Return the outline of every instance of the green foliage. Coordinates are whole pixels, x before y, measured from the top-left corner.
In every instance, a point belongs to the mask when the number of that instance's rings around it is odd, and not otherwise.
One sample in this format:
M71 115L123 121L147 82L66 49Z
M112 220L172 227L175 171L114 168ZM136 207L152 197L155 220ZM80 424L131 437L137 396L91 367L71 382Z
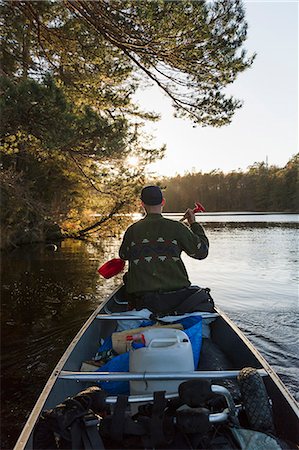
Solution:
M235 110L241 106L241 102L226 95L224 90L226 86L234 81L238 75L252 64L254 57L247 57L246 52L242 47L247 35L247 30L242 3L238 0L232 1L219 0L215 2L201 1L130 1L124 0L84 2L71 0L66 0L66 5L77 14L103 38L115 48L121 50L123 55L155 83L171 98L177 115L191 118L196 124L218 126L229 123Z
M161 183L166 186L166 204L165 211L170 212L184 211L188 207L192 207L195 201L200 201L208 211L265 211L288 212L299 212L299 181L298 177L299 161L299 154L296 154L283 169L273 166L268 167L263 163L256 163L245 172L232 172L225 174L218 171L213 171L209 173L191 173L162 180Z
M2 216L4 227L15 228L10 241L15 242L22 229L40 230L33 235L42 237L43 224L57 223L71 233L92 233L119 220L116 213L129 212L144 181L145 166L163 155L164 147L156 150L147 144L142 128L144 120L157 120L158 116L153 112L143 112L131 101L136 89L147 80L157 83L172 100L177 114L191 118L197 124L218 126L228 123L240 102L225 95L224 89L241 72L251 65L253 58L247 58L242 47L246 37L246 25L243 8L239 1L195 2L184 0L179 2L155 1L113 1L99 0L90 2L45 0L41 1L15 1L0 2L2 33L0 61L1 65L1 168L2 188L6 211ZM92 225L94 212L100 213L101 220ZM133 155L139 162L137 166L130 166L129 159Z
M243 46L247 36L247 27L244 10L240 0L231 1L219 0L214 2L181 0L176 2L158 1L99 0L86 2L71 0L63 2L44 0L43 2L33 1L5 3L3 7L3 15L5 26L2 63L5 74L23 76L32 73L38 75L48 69L60 82L77 105L95 105L103 111L115 111L120 108L125 112L135 115L143 114L129 100L139 83L144 83L144 77L155 83L171 98L177 114L191 118L196 124L218 126L229 123L235 110L241 106L240 101L226 95L225 87L234 81L239 73L251 66L254 56L248 57ZM132 69L140 71L132 76Z
M5 186L8 179L12 177L19 179L36 213L27 220L26 203L21 202L20 208L23 212L23 220L18 220L18 224L23 223L23 228L33 228L39 222L51 220L60 224L73 233L92 220L91 215L100 209L102 214L108 217L111 223L110 211L128 210L128 203L144 181L144 166L160 154L160 150L147 150L136 144L128 129L128 122L123 118L104 118L96 112L87 107L82 111L75 108L51 79L47 78L43 84L29 79L22 80L16 83L5 78L1 81L2 98L1 96L2 123L0 147L2 159L2 179L3 199L11 197L11 189ZM140 159L139 169L133 170L126 167L127 156L133 151ZM9 202L2 211L8 211L2 218L4 225L9 218L16 217L9 212L15 208L15 201L9 208ZM22 199L16 192L15 199Z

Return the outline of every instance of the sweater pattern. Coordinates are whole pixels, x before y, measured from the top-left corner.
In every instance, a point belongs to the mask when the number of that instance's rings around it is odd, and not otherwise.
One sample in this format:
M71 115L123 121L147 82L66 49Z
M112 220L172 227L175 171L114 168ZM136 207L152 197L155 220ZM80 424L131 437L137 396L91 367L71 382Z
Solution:
M129 248L127 248L128 252L128 259L136 264L137 264L141 261L149 263L153 260L165 262L167 259L171 259L174 261L178 261L180 258L180 250L178 244L176 240L166 240L160 237L155 240L149 240L145 238L139 241L132 241Z

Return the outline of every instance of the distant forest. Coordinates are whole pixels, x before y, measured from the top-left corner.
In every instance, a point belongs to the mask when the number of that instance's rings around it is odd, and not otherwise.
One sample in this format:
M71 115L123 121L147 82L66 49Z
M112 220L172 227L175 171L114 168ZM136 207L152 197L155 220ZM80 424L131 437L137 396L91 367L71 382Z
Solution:
M179 175L161 180L161 184L165 189L166 204L164 208L165 212L173 212L182 211L193 205L195 201L201 202L208 211L234 211L299 212L299 180L298 176L299 158L299 153L292 157L285 167L281 168L274 166L269 167L263 162L250 166L246 172L234 171L226 174L217 170L207 173L188 173L182 176Z

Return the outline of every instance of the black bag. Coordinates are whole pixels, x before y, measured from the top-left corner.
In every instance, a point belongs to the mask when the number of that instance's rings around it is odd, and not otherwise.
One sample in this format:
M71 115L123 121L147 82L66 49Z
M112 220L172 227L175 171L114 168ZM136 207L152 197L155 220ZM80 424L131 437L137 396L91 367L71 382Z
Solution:
M34 429L33 438L33 449L38 449L42 450L47 449L104 449L102 440L98 431L99 417L97 414L105 414L108 410L105 401L107 394L98 387L93 386L81 392L72 398L68 398L62 403L50 410L43 411Z
M210 294L210 288L200 288L196 286L183 289L177 291L160 293L158 292L147 293L136 299L136 309L146 308L156 314L173 315L177 315L199 311L208 312L214 312L214 302Z

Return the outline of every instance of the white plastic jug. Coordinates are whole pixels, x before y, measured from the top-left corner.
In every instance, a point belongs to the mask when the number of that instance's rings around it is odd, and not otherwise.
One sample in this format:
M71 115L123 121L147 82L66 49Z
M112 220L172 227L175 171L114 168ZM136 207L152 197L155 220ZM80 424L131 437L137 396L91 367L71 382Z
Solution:
M157 328L148 330L143 333L145 340L146 346L142 348L130 350L130 372L185 372L194 371L194 365L193 354L191 344L187 334L180 330L168 328L168 329ZM158 391L164 390L170 393L177 392L179 386L184 380L160 380L156 381L130 381L130 391L131 395L149 394Z

